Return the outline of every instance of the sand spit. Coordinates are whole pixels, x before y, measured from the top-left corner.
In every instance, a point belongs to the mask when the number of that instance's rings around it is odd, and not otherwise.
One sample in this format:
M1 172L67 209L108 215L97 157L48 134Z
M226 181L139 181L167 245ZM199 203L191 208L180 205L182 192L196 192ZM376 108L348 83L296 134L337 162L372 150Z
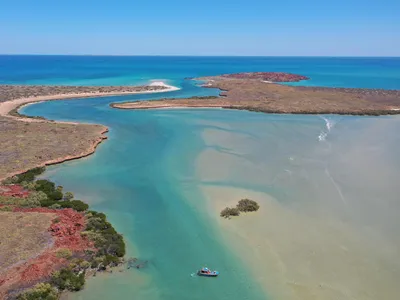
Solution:
M111 86L105 87L87 86L36 86L0 85L0 116L9 116L10 111L21 106L31 103L46 101L69 99L111 96L122 95L139 94L154 93L167 92L179 90L179 88L160 82L154 82L147 86Z
M111 107L121 109L176 109L181 108L179 109L189 108L187 109L194 108L222 108L220 105L216 104L210 104L206 106L199 104L195 104L195 103L187 105L183 103L169 103L166 101L163 103L155 104L155 106L152 102L154 101L138 101L140 102L122 103L115 103L111 104Z
M44 101L50 101L66 99L109 96L116 95L165 92L179 90L177 88L158 81L152 83L148 86L117 87L51 86L26 86L0 85L0 133L0 142L2 146L0 152L0 180L18 174L34 167L61 163L67 161L84 157L92 154L100 143L107 138L105 134L109 129L102 125L86 124L67 122L55 122L43 119L30 118L21 116L16 112L21 106Z
M400 113L400 91L396 90L341 88L304 87L283 85L272 83L266 84L265 78L258 79L250 73L243 77L228 77L224 76L204 77L195 79L205 82L204 87L221 89L220 97L199 97L172 99L166 99L143 102L136 102L114 103L111 107L123 109L145 109L167 107L220 107L230 109L240 109L268 113L311 114L339 114L362 115L383 115Z

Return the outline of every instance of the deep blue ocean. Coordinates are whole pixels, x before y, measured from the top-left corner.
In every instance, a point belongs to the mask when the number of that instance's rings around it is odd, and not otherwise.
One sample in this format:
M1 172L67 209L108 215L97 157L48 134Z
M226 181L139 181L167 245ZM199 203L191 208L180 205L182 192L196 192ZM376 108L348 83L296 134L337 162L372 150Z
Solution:
M306 85L324 86L399 89L400 58L350 58L308 57L205 57L119 56L10 56L0 55L0 84L51 84L74 85L123 85L142 84L155 79L164 79L173 84L181 84L183 78L216 75L223 73L265 71L293 72L312 78Z
M149 261L148 268L101 275L89 280L84 291L69 295L70 299L171 299L178 300L211 298L235 300L250 299L379 299L391 299L400 293L396 280L400 273L398 264L400 220L397 179L400 175L400 161L398 157L400 121L397 117L368 117L271 115L241 111L212 109L184 109L133 111L111 109L111 102L208 95L218 95L219 90L202 88L185 78L225 73L259 71L278 71L295 73L308 76L310 80L298 84L319 86L400 89L400 58L308 58L286 57L141 57L85 56L0 56L0 84L93 85L131 85L146 84L155 80L178 86L182 90L166 93L52 101L25 106L22 113L58 120L103 124L109 127L108 140L102 143L94 155L83 159L49 167L45 175L90 204L93 209L105 212L118 231L122 232L128 244L128 256ZM258 200L262 208L253 216L243 216L231 221L221 220L218 213L222 207L233 205L239 198L252 196ZM198 278L192 274L203 265L222 272L218 279Z

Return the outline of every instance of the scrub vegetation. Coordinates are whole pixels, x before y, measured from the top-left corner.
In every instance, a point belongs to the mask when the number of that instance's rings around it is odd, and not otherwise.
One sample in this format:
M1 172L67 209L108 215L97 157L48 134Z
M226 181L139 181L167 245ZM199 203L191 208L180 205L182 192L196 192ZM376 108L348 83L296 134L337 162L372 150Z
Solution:
M12 230L3 232L0 236L1 240L0 249L12 249L14 250L0 253L6 253L4 262L0 261L1 268L11 266L19 261L35 256L47 246L51 245L49 231L57 235L67 233L72 229L63 227L63 222L57 215L57 211L61 212L64 209L71 209L79 213L80 218L85 218L80 226L84 226L80 233L81 238L91 245L78 259L73 248L60 248L55 253L56 257L65 261L63 267L54 272L47 280L17 295L17 299L29 300L40 299L58 299L62 291L80 291L85 285L85 275L88 270L97 271L105 270L109 266L116 266L120 264L125 253L125 243L122 235L118 233L108 221L105 214L90 210L88 205L80 200L76 200L71 192L63 192L63 188L48 180L42 179L36 180L36 177L44 172L45 168L35 168L26 172L3 181L3 184L22 186L29 194L23 198L11 196L0 196L1 218L10 224L11 229L17 218L20 225L29 224ZM23 212L24 209L30 211L43 209L56 213ZM14 208L20 212L13 212ZM13 251L18 249L22 251Z
M253 212L258 210L260 206L259 205L256 201L252 200L245 198L247 199L241 199L238 203L236 207L227 207L222 210L220 214L221 217L230 219L233 216L239 216L241 212Z

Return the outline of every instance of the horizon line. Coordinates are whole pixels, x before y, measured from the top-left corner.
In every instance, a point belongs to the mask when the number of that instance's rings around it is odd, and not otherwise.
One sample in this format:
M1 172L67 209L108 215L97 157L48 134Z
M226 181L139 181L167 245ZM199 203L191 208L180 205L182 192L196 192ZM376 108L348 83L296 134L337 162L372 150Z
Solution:
M343 55L296 55L235 55L197 55L175 54L166 54L168 55L160 54L132 54L134 55L124 54L29 54L17 53L19 54L1 53L0 52L0 56L82 56L105 57L261 57L273 57L280 58L278 57L295 58L400 58L400 56L369 56L361 55L363 56Z

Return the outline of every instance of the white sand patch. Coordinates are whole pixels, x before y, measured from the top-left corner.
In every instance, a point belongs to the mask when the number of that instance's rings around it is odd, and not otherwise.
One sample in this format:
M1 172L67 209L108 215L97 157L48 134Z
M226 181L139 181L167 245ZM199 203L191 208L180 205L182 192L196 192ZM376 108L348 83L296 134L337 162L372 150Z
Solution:
M148 85L151 86L160 86L168 88L166 90L162 90L162 92L166 92L180 90L180 89L181 88L170 85L167 84L162 81L155 81Z
M0 116L5 116L29 122L37 122L42 120L33 119L29 118L21 118L15 117L8 115L10 111L21 105L29 104L46 101L57 100L73 99L80 98L88 98L108 96L128 95L135 94L140 94L159 93L175 91L181 89L174 86L168 85L161 81L157 81L150 84L149 86L162 86L167 88L162 90L146 91L123 92L89 93L79 93L61 94L45 96L30 97L11 100L10 101L0 102ZM69 123L67 122L59 122L62 123Z

